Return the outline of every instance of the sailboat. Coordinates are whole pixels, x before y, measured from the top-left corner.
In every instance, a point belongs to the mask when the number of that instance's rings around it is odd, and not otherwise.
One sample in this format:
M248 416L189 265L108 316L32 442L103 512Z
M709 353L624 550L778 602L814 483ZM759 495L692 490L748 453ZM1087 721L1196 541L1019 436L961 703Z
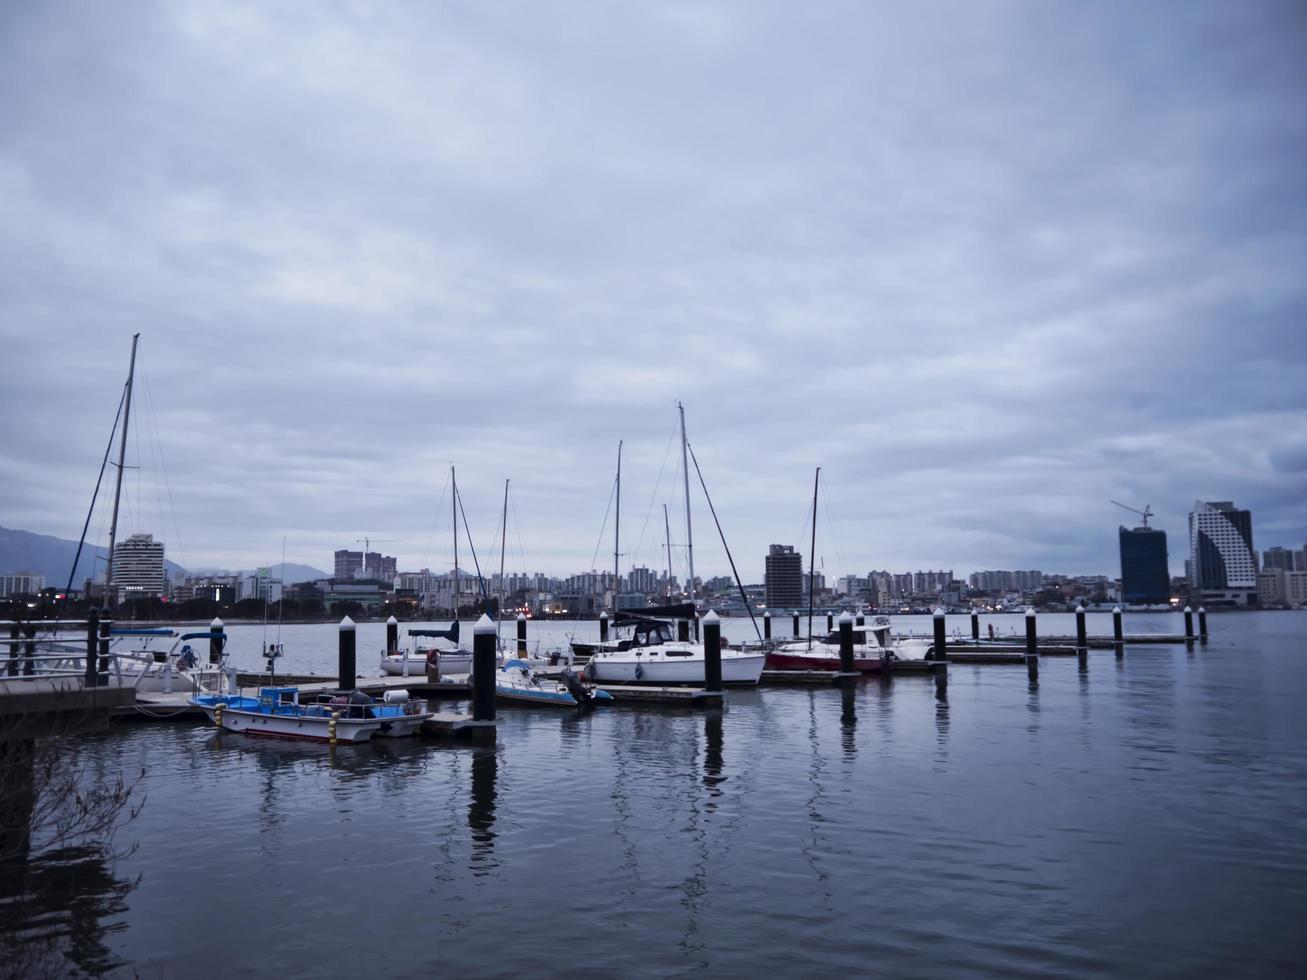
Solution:
M671 641L670 633L646 629L642 634L652 642L630 644L616 649L604 644L595 649L586 667L586 676L599 683L676 685L681 684L703 684L705 680L705 650L699 641ZM730 649L724 643L721 651L722 682L728 684L757 684L766 660L765 653ZM692 550L692 534L688 471L688 446L683 405L678 402L682 448L687 534L687 552L690 564L690 610L693 615L694 581ZM642 637L638 628L634 638Z
M810 564L808 579L808 613L809 635L807 639L783 642L766 653L767 669L786 670L841 671L839 632L835 631L819 639L812 637L813 591L815 579L815 546L818 493L821 467L817 467L814 478ZM888 616L876 616L869 628L861 626L853 630L854 670L863 673L879 672L886 669L894 660L923 659L930 645L915 640L893 637Z

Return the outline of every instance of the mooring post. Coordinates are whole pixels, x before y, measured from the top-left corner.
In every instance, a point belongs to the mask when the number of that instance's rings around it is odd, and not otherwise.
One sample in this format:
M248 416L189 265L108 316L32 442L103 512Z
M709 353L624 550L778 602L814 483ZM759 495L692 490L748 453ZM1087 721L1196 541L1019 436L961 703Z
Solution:
M30 620L24 624L24 634L27 639L25 646L25 656L23 670L23 676L32 676L35 672L35 658L36 646L34 640L36 633L36 624Z
M1028 607L1025 612L1026 622L1026 661L1028 676L1031 681L1037 681L1038 675L1038 659L1037 636L1036 613L1033 607Z
M338 689L351 691L355 690L356 674L356 624L347 614L338 624Z
M769 611L765 612L763 617L764 631L764 640L770 640L772 636L772 631L771 616Z
M388 656L392 656L396 654L398 649L398 621L395 616L391 615L386 622L386 652Z
M1198 611L1198 617L1199 635L1200 643L1204 645L1208 644L1208 637L1207 620L1205 607L1200 607Z
M1191 606L1186 606L1184 610L1185 638L1185 642L1188 647L1192 649L1194 642L1194 633L1193 612Z
M1081 667L1086 666L1088 646L1087 641L1086 612L1082 604L1078 604L1075 611L1076 619L1076 644L1077 656Z
M792 617L793 621L793 636L797 639L800 635L800 616L798 612L795 612Z
M496 716L495 665L496 649L494 624L484 613L474 626L472 687L473 717L475 721L494 721Z
M834 618L833 613L828 612L826 617L827 623L826 629L828 634L834 630Z
M99 622L99 610L93 607L89 612L87 622L86 656L84 686L88 688L96 687L97 677L95 666Z
M931 660L942 662L947 661L946 634L946 615L943 607L937 607L933 614L933 643Z
M1114 653L1117 658L1123 657L1123 634L1122 611L1118 605L1113 610Z
M102 612L99 627L99 657L97 686L108 686L109 680L109 655L111 628L110 610L104 608Z
M223 635L224 625L220 618L215 617L210 623L209 660L210 664L216 664L221 662L223 649Z
M863 612L859 611L856 615L854 624L856 629L861 629L865 627L865 616Z
M855 675L853 644L853 619L847 610L841 614L839 622L839 639L840 673L846 675Z
M607 642L609 631L609 618L606 611L600 614L599 620L600 642L603 643Z
M977 610L973 609L970 614L971 632L972 639L979 642L980 636L980 631L979 614Z
M684 619L677 620L677 638L678 642L689 642L690 631L689 626L689 621Z
M527 621L524 613L519 613L516 621L517 637L517 651L520 656L525 656L527 653Z
M705 691L711 694L719 694L722 690L722 676L720 620L716 613L710 609L702 621L703 630Z
M10 637L11 641L8 646L8 654L6 672L7 676L17 676L18 670L19 641L21 629L20 624L20 615L15 612L15 618L11 625Z

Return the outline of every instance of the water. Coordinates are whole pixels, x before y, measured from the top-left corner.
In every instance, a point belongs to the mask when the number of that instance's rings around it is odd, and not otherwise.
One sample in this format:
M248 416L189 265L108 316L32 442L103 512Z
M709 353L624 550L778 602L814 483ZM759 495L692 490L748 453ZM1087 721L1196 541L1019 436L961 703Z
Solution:
M495 748L452 747L417 741L338 748L253 740L185 724L134 725L67 744L89 773L140 772L145 804L116 840L134 853L77 868L60 907L39 912L43 929L71 937L67 971L265 976L428 975L805 975L838 972L911 976L1296 976L1307 905L1307 657L1307 613L1212 615L1209 647L1128 646L1124 660L1094 650L1083 673L1074 658L1045 659L1035 689L1021 667L952 667L945 702L928 677L862 681L855 690L768 688L731 692L726 712L618 707L589 715L503 708ZM295 627L317 640L304 661L332 667L333 627ZM1177 631L1178 619L1130 617L1127 631ZM37 914L19 902L9 914Z

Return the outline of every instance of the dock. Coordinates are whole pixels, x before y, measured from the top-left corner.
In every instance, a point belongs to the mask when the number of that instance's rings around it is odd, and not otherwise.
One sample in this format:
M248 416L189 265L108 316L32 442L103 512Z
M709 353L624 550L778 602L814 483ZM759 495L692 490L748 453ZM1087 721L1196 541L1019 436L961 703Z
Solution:
M595 687L608 693L618 702L643 702L690 706L715 706L724 703L724 694L691 687L662 687L635 685L616 685L600 684Z

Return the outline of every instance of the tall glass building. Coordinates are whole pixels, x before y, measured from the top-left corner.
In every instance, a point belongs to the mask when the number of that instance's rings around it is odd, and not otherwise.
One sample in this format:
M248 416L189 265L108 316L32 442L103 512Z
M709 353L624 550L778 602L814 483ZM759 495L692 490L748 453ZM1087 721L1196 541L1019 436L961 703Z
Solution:
M1257 563L1253 545L1251 515L1249 511L1236 508L1231 501L1196 502L1189 516L1191 590L1199 600L1209 605L1255 605L1257 601Z
M1148 527L1127 528L1119 526L1119 536L1121 571L1122 601L1128 604L1165 604L1170 599L1170 582L1166 532Z

